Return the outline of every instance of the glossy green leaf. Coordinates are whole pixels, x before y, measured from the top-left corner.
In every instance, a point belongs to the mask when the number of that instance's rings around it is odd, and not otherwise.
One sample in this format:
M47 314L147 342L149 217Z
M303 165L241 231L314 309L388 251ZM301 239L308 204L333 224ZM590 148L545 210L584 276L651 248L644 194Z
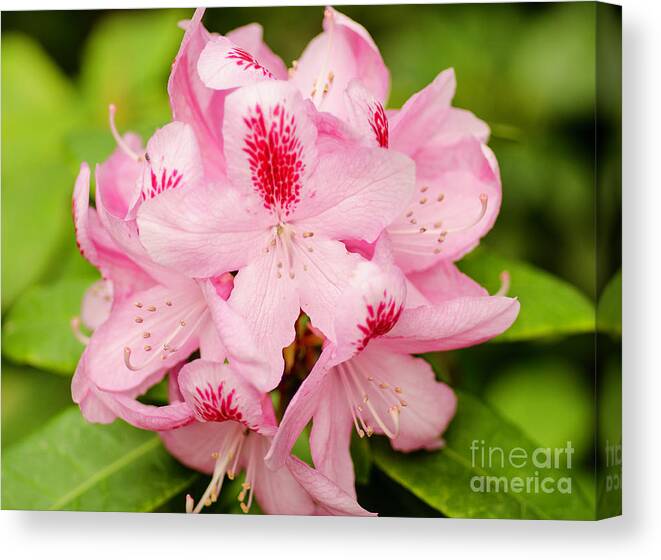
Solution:
M76 95L70 84L33 39L17 34L7 34L2 40L2 251L2 308L6 308L24 289L42 277L47 271L59 248L64 245L67 221L70 214L70 194L73 187L74 174L65 160L64 137L76 123Z
M2 366L2 446L3 450L38 429L54 415L71 405L72 401L71 395L70 380L50 373L23 366L17 366L3 361Z
M580 519L594 518L594 513L571 471L566 469L566 452L559 455L558 468L540 468L532 463L533 454L537 453L538 464L542 464L546 451L535 452L539 447L519 430L471 395L460 392L457 414L445 436L446 446L440 451L405 454L392 451L387 441L376 441L372 447L376 465L392 478L428 504L450 517L483 518ZM535 492L534 479L541 481L548 477L554 479L553 493ZM571 493L559 493L558 482L568 477L571 481ZM525 451L527 457L525 464L521 462L520 454ZM510 463L510 452L515 454L514 465ZM481 450L485 448L485 460L481 458ZM566 480L562 483L562 489L567 491ZM492 451L489 461L489 448L502 450ZM523 480L522 487L515 480ZM552 461L556 450L551 450ZM476 491L482 488L490 491Z
M82 417L78 409L72 407L57 416L39 431L4 452L2 458L2 509L101 511L151 512L190 485L198 475L179 464L167 453L156 434L138 430L118 421L110 425L89 424Z
M507 295L518 298L521 305L519 316L511 328L494 340L499 341L515 341L592 332L595 327L595 310L589 299L573 286L549 273L522 262L501 257L485 249L478 249L462 260L458 265L462 270L488 289L490 293L495 293L500 287L500 273L505 272L509 273L511 283Z
M67 279L48 286L38 286L31 288L18 300L9 313L2 329L2 351L4 356L16 363L25 364L66 375L72 375L74 371L84 347L74 336L71 327L71 319L79 315L82 298L91 281L86 279Z
M534 441L546 446L560 447L570 440L576 449L575 459L583 458L591 451L593 442L594 412L594 396L593 391L583 372L574 364L561 358L536 358L516 364L494 375L485 392L485 401L504 418L518 427Z
M622 274L619 270L605 286L598 303L597 308L597 324L600 331L610 333L616 336L621 336L622 332Z

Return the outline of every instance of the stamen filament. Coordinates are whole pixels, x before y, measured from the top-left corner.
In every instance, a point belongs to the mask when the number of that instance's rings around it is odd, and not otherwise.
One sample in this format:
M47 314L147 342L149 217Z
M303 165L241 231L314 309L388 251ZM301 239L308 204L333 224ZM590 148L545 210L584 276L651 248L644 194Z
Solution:
M119 148L123 150L127 156L133 159L137 162L141 162L144 157L136 153L125 141L121 136L118 131L116 127L115 120L116 108L114 104L109 104L109 120L111 132Z
M501 284L498 290L494 295L497 296L506 296L509 291L510 287L510 275L508 271L502 271L500 275L500 280Z
M186 342L198 329L200 325L207 316L206 309L200 315L194 324L186 329L186 335L179 345L172 348L171 344L184 329L188 325L186 320L179 321L175 329L162 345L163 351L154 353L142 364L138 366L134 365L131 361L132 350L128 346L124 348L124 361L127 368L132 371L140 371L149 365L160 356L164 359L168 357L167 353L172 354L176 352L178 348ZM196 313L198 310L195 306L185 318L188 319Z
M71 319L70 324L73 333L77 340L79 340L83 345L88 345L90 341L90 337L84 334L81 329L81 321L80 317L76 316Z

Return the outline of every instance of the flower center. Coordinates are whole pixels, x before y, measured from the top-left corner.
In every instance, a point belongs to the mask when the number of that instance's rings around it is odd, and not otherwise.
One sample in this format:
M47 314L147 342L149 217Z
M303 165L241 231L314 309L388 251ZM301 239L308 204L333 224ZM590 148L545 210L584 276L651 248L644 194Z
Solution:
M172 297L163 301L153 302L136 301L134 305L137 311L132 321L135 328L139 328L139 333L130 335L132 339L140 339L142 343L124 347L124 361L127 368L133 371L138 371L148 366L159 358L164 361L174 356L191 338L199 332L201 326L208 316L208 309L202 296L188 301L182 297L180 301ZM142 360L137 366L134 360L136 355Z
M309 263L314 264L309 255L314 252L314 246L305 242L314 236L313 232L308 231L301 233L297 232L293 227L284 222L282 222L273 228L273 236L265 250L266 253L274 252L275 256L275 274L278 279L287 278L292 280L296 278L296 265L302 263L302 271L307 272Z
M336 366L336 371L340 378L351 413L355 428L359 437L370 436L375 432L375 428L390 438L397 437L399 430L399 415L402 408L409 404L403 399L402 387L394 387L364 370L354 359Z
M446 227L442 216L430 219L429 212L430 203L442 204L445 198L443 192L437 195L435 201L429 199L427 192L430 188L423 185L420 189L420 198L413 202L404 215L404 220L408 223L401 227L394 227L388 228L388 232L394 236L393 244L398 249L411 254L428 255L428 248L427 244L419 245L415 243L414 238L425 240L436 236L437 246L432 250L433 254L439 254L441 250L441 245L445 240L448 234L460 233L466 231L475 226L483 219L486 213L488 204L488 195L484 193L479 194L480 210L477 216L460 225L450 227ZM400 235L415 236L406 243L396 237Z

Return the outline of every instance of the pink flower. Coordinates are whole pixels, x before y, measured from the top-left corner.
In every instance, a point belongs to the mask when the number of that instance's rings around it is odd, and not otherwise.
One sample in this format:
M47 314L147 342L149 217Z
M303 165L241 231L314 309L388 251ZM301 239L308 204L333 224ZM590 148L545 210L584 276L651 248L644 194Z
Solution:
M311 100L319 110L343 119L346 115L345 90L352 80L358 80L367 87L381 104L385 103L389 90L390 81L389 73L373 40L363 27L332 8L328 7L324 11L323 32L312 40L290 70L290 80L299 90L303 96ZM271 51L262 43L254 42L252 47L234 32L224 36L211 37L200 52L197 68L201 81L210 88L221 91L265 80L286 79L279 58L275 64ZM197 10L193 21L201 19L204 10Z
M246 473L239 499L243 512L248 512L255 498L266 513L281 514L371 515L357 504L354 498L339 488L324 476L295 457L289 457L281 468L273 471L265 467L264 458L277 427L270 397L259 392L237 372L225 364L196 359L184 366L177 375L171 375L170 391L173 404L159 408L136 404L143 415L172 416L173 429L160 432L166 448L184 464L196 470L210 474L212 478L206 490L196 505L190 495L187 500L187 511L196 513L217 499L226 476L232 480L242 469ZM190 422L184 427L178 427L180 419L184 416L187 409Z
M377 98L360 82L354 80L347 89L348 117L347 121L367 145L379 145L409 155L416 163L417 193L409 205L387 229L391 239L397 264L406 272L425 269L443 260L458 260L477 245L480 238L490 230L499 212L501 197L500 179L495 158L485 144L489 133L488 127L471 113L451 106L456 84L453 70L445 70L430 85L410 98L401 110L385 112Z
M215 36L210 34L201 23L205 8L198 8L191 20L185 23L186 32L173 66L168 85L168 90L174 120L190 125L198 139L204 163L206 176L217 179L225 173L225 161L223 153L222 123L225 99L228 91L216 91L205 86L198 75L197 66L199 57L204 48ZM230 32L227 36L238 48L247 50L257 55L271 74L278 79L286 79L287 73L285 65L262 41L262 27L256 24L251 24Z
M275 468L279 467L308 421L314 420L310 441L315 466L349 493L353 487L353 468L349 451L350 432L353 426L361 437L375 433L389 436L394 448L403 451L438 448L442 443L441 436L455 412L456 399L451 389L437 380L429 364L408 354L455 349L478 344L506 330L518 315L519 301L510 298L488 295L485 290L447 264L441 263L436 269L415 275L407 282L400 270L394 266L386 244L382 240L377 246L373 261L365 263L344 295L343 313L337 317L338 343L327 343L318 361L289 404L267 458L267 463ZM406 307L408 282L415 292L416 307Z
M294 339L294 323L301 307L328 339L335 340L333 317L348 279L361 258L348 252L339 240L350 237L372 242L399 213L403 202L408 201L414 188L414 167L408 158L397 153L354 145L317 129L315 109L288 83L280 81L269 81L246 86L226 97L223 137L229 182L202 182L189 190L175 189L143 202L137 213L140 239L154 261L200 279L238 269L228 307L246 320L256 346L271 365L255 383L263 390L273 389L279 381L283 367L281 350ZM222 316L217 323L221 332L227 332ZM228 344L230 357L235 350Z
M384 108L389 86L389 73L374 42L364 28L331 8L327 8L324 17L324 32L312 41L290 72L290 81L322 111L330 113L341 119L368 145L392 149L407 155L415 161L418 194L389 227L397 262L405 271L422 270L442 260L457 260L476 246L480 238L490 230L499 211L501 196L500 181L495 157L485 144L489 134L489 127L471 113L451 106L456 84L453 70L445 70L427 87L410 98L400 110L387 112ZM259 55L269 47L239 48L231 35L209 38L199 53L196 79L220 94L236 87L260 81L283 79L270 71L267 60ZM202 17L199 9L194 20Z
M156 264L148 257L138 238L134 216L141 204L161 195L165 191L191 188L200 176L201 163L195 147L195 139L188 126L174 122L159 131L151 138L144 153L140 150L138 138L130 136L121 139L115 132L119 146L109 160L97 168L97 210L89 208L89 168L83 164L74 191L74 224L81 253L100 270L104 278L103 284L94 285L83 300L83 323L94 331L89 340L81 336L88 345L79 363L72 385L73 398L89 421L109 422L128 409L116 407L111 397L117 396L132 399L160 380L168 369L182 361L199 348L202 356L211 359L224 357L224 351L213 322L208 302L229 297L233 282L232 275L222 275L203 282L197 282L179 273Z

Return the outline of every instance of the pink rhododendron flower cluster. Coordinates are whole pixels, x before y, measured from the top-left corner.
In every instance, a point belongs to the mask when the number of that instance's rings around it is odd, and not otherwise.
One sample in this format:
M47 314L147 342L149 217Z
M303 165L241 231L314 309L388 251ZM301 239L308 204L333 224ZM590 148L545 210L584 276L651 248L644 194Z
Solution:
M357 502L349 444L353 429L360 437L383 434L399 452L442 447L442 435L455 413L456 396L416 354L462 348L482 342L506 330L517 317L519 302L499 294L491 296L454 265L493 225L500 206L501 187L496 160L486 144L489 128L472 114L451 106L456 80L448 69L398 110L385 110L390 74L366 29L329 7L325 10L322 31L289 70L262 40L262 28L254 23L221 36L205 30L200 9L189 22L167 86L174 118L143 145L137 135L117 133L112 106L109 117L118 148L95 172L95 208L89 208L90 170L84 163L75 186L73 208L80 252L101 271L103 279L91 287L84 299L77 333L87 344L72 383L73 397L88 421L107 423L119 417L137 427L159 432L167 449L184 464L212 476L208 488L198 500L188 497L186 511L197 512L217 499L224 479L246 472L239 499L245 512L255 499L266 513L369 515ZM137 398L167 375L170 403L164 406L145 405ZM292 455L293 446L311 421L309 440L314 467Z

